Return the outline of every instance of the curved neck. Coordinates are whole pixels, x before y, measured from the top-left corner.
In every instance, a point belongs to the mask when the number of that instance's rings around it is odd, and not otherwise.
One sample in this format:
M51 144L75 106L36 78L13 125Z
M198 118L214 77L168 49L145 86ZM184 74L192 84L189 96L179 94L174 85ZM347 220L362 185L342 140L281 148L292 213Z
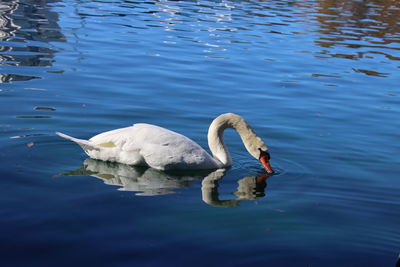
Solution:
M227 113L219 116L212 122L209 128L208 135L208 144L214 158L215 158L221 162L223 166L221 167L226 167L230 166L232 161L225 143L223 138L223 134L224 130L228 128L232 128L237 131L241 138L248 152L254 157L258 159L257 148L253 147L254 140L258 140L262 142L260 138L258 138L254 132L244 119L238 115L231 113Z

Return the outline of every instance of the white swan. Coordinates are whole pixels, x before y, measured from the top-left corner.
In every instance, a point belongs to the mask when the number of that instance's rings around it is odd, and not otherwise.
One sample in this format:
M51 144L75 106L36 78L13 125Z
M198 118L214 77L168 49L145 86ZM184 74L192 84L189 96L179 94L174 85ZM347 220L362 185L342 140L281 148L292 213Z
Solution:
M268 173L274 173L269 162L270 157L266 145L255 133L248 124L241 116L231 113L227 113L221 115L214 119L209 128L208 135L208 143L212 156L192 140L180 134L154 125L139 123L129 127L108 131L97 135L87 140L78 139L58 132L55 132L60 136L79 144L90 158L132 165L147 166L160 170L179 169L210 169L225 168L231 166L232 161L223 139L223 133L226 128L233 128L238 132L248 152L262 163Z

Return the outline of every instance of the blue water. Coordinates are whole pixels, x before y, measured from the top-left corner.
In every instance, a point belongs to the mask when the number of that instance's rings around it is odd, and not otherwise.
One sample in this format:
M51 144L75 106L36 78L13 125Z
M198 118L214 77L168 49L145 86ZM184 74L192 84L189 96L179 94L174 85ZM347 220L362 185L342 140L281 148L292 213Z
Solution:
M0 2L0 167L0 263L4 266L86 265L109 266L311 266L395 266L400 250L400 194L399 167L400 91L399 84L400 62L400 3L395 1L326 1L105 1L51 0L47 1L20 0ZM207 148L207 128L214 117L226 112L234 112L243 116L268 145L276 173L259 186L254 182L264 174L261 165L246 152L238 136L232 130L224 134L235 165L215 181L205 172L164 173L153 170L89 160L78 146L54 135L56 130L81 138L88 138L100 132L143 122L159 125L184 134Z

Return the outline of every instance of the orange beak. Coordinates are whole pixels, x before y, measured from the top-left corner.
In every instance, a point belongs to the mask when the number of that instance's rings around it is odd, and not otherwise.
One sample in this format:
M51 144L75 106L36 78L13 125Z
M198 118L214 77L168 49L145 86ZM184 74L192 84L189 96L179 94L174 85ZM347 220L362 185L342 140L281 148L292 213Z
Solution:
M269 162L268 156L261 156L260 159L259 159L262 164L266 170L268 174L270 174L274 173L274 172Z

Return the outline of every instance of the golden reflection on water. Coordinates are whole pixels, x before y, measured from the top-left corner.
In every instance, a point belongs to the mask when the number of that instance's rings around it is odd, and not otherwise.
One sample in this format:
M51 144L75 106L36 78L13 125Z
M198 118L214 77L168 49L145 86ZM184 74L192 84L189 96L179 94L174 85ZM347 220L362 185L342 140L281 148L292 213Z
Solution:
M249 200L255 200L265 196L266 181L268 177L265 173L258 176L247 176L237 180L238 186L233 195L237 198L233 199L220 199L218 190L219 182L225 175L225 170L221 169L209 172L204 171L185 173L164 172L149 168L138 167L115 163L106 162L87 158L79 169L67 172L57 176L91 176L100 179L106 184L114 186L118 186L120 191L129 191L136 192L135 195L142 196L155 196L175 193L176 189L186 188L190 187L192 182L203 179L201 188L202 194L202 200L209 205L219 207L236 207L241 202Z
M216 8L201 3L196 11L199 15L208 14L201 21L209 21L209 24L200 25L210 32L210 37L215 37L212 44L206 41L196 40L207 46L206 52L211 53L205 57L225 59L231 59L223 53L214 56L213 51L225 52L230 48L226 45L234 42L230 38L234 37L234 33L243 30L251 30L253 26L264 26L267 34L284 34L295 35L302 34L307 35L311 32L314 36L313 43L323 50L313 52L316 58L334 58L354 60L378 58L382 56L388 60L399 60L400 26L399 22L400 12L400 1L390 0L351 1L347 0L318 0L314 1L284 1L274 2L272 6L269 1L259 1L255 3L246 2L240 3L229 3L229 5L220 5ZM166 23L165 29L170 31L179 30L175 22L179 21L182 10L178 5L161 2L157 5L163 8L158 12L170 14L165 19ZM370 76L387 77L391 74L369 69L355 67L351 69L356 73L360 73ZM292 26L297 23L306 25L306 32L291 31ZM236 16L236 9L242 9L241 16ZM237 21L244 19L246 20L237 27ZM259 33L255 32L257 38Z
M399 22L400 12L400 1L387 0L354 1L342 0L318 0L315 8L316 12L312 20L318 23L316 32L322 35L314 41L318 46L329 49L338 46L350 48L346 53L337 53L327 50L325 50L320 53L335 57L355 60L357 59L374 56L374 54L383 55L388 59L393 60L400 60L400 57L395 55L400 49L399 45L400 41L400 26ZM366 75L381 76L381 73L366 72Z
M235 38L239 33L248 31L258 38L262 38L261 34L286 34L293 35L315 33L313 43L323 50L315 52L317 58L338 58L354 60L382 56L390 60L399 60L400 26L398 19L400 15L400 1L394 0L371 0L367 1L331 0L317 0L313 1L274 1L273 6L269 1L245 2L226 2L215 4L207 1L191 5L187 11L188 5L183 5L178 2L164 1L148 1L156 8L150 10L153 18L146 22L140 30L149 27L161 27L168 32L209 32L209 36L202 38L200 33L192 41L202 45L207 58L230 60L230 56L227 52L234 44L244 42L253 42L244 38ZM43 46L28 46L23 47L12 44L15 40L36 41L47 43L57 41L67 41L58 24L58 14L44 3L31 0L26 0L23 5L15 0L0 3L0 41L4 42L0 48L0 66L16 67L21 66L51 66L53 55L56 51ZM42 77L37 76L16 74L15 70L0 74L0 80L4 82L29 80ZM370 76L387 77L387 73L355 67L354 72L362 73ZM102 16L99 10L94 9L97 13L79 13L79 17L92 16ZM170 45L177 43L170 34L163 42ZM297 28L305 22L306 32L298 32ZM265 30L251 32L255 26L264 26ZM133 28L138 27L132 24L124 25ZM160 56L160 53L150 53L150 55ZM59 72L50 69L49 73ZM292 30L292 25L297 29ZM195 19L195 24L191 23Z

